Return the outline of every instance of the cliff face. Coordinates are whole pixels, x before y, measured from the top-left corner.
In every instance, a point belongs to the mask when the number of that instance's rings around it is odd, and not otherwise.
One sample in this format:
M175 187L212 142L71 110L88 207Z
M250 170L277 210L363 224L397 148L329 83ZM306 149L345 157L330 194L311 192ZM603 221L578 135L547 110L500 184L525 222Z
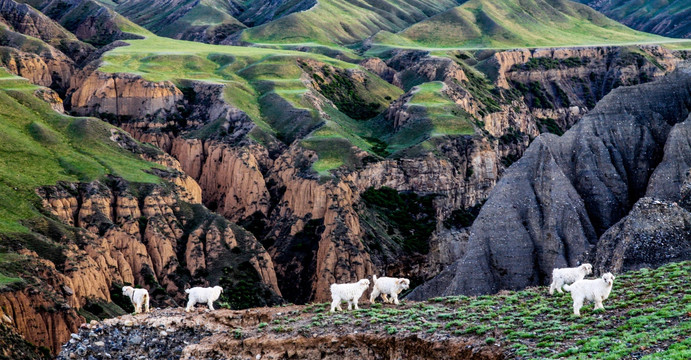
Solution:
M157 186L141 188L135 196L127 183L114 178L109 186L98 182L77 185L66 184L38 189L45 207L65 223L87 230L82 247L98 266L101 273L92 275L99 280L94 284L75 285L75 290L81 300L92 296L110 301L108 290L112 283L144 284L153 288L160 286L177 301L185 297L181 290L187 282L213 283L219 280L226 261L250 261L258 274L267 276L261 279L264 284L279 294L271 260L263 249L250 234L238 227L214 217L198 205L188 205L178 200L173 193ZM209 274L205 279L198 276L203 272ZM198 258L191 258L190 253L198 253ZM83 275L79 278L90 278Z
M492 193L471 230L468 253L433 280L412 292L411 299L460 293L471 294L489 293L508 288L518 288L547 282L552 268L576 265L578 260L586 260L591 245L598 244L598 236L605 234L600 240L603 244L620 242L612 260L616 268L626 268L626 264L660 263L661 259L644 260L635 253L624 251L632 232L630 224L649 223L645 214L646 205L640 205L632 213L632 219L610 228L627 214L637 200L646 194L649 179L665 155L677 164L675 152L681 145L664 146L666 142L677 142L680 136L671 133L673 125L684 120L691 109L691 72L680 70L654 83L617 89L607 96L575 126L561 137L543 135L534 141L522 159L509 169ZM672 209L660 212L669 218L683 218L682 212ZM679 181L660 183L656 186L679 188ZM615 245L611 244L601 257L607 259ZM682 132L685 126L681 123L675 132ZM636 244L647 238L644 231ZM647 245L660 251L658 245ZM684 236L683 226L678 236ZM673 171L674 177L679 178L678 172Z
M0 318L4 319L5 325L10 326L23 335L25 339L37 346L43 346L56 353L62 344L69 339L71 333L75 332L84 320L75 310L79 306L74 294L72 278L58 271L53 263L40 257L33 252L22 249L20 258L16 259L16 266L24 267L33 277L27 277L27 286L22 284L4 288L0 292Z
M511 89L490 93L491 84L482 81L463 63L418 52L400 52L386 63L370 59L364 65L405 89L427 81L442 81L445 85L444 94L484 125L477 135L445 138L433 143L438 156L414 156L376 161L353 170L337 171L332 181L320 181L305 169L316 159L314 153L295 144L290 146L274 143L263 146L247 139L255 125L247 115L223 100L223 85L188 82L195 97L185 97L171 82L151 83L132 75L91 73L72 96L73 107L78 113L111 116L137 139L156 144L179 162L179 168L200 184L203 204L228 218L248 226L266 246L275 264L281 290L288 300L296 302L329 300L328 287L331 283L354 281L373 273L408 276L422 283L471 250L466 230L444 225L455 211L474 206L485 200L510 160L521 157L531 138L545 131L540 119L553 117L566 129L586 112L586 94L574 91L564 96L580 104L568 106L556 99L552 109L535 107L530 93L516 96L515 83L546 83L553 81L584 82L596 87L597 81L590 79L590 73L615 78L636 72L651 72L650 79L676 66L678 59L659 49L655 58L666 66L663 70L650 65L650 61L634 65L613 65L623 54L607 48L597 50L576 49L536 50L514 60L519 52L496 53L487 62L489 67L495 60L498 65L497 87L504 81ZM437 196L433 208L436 225L428 241L429 253L415 255L395 241L386 240L386 246L378 245L379 230L369 225L368 214L359 197L366 190L383 186L403 192ZM569 215L583 225L582 234L570 244L574 249L563 261L572 262L594 242L593 228L589 229L583 211ZM405 126L408 94L393 103L386 115L394 128ZM201 139L180 137L212 121L219 121L225 132ZM522 68L534 58L557 60L556 68L542 78L537 77L544 69ZM592 71L584 64L570 68L558 59L594 57ZM571 201L579 197L571 193L564 199L543 199L539 201ZM319 96L317 86L313 98L317 105L328 100ZM493 109L484 97L491 97L500 102ZM613 80L598 90L605 93L613 86ZM152 122L150 114L159 114L162 121ZM128 95L118 95L124 87ZM560 212L571 212L566 205Z
M152 117L158 116L162 113L170 112L176 109L177 102L182 101L182 94L171 82L167 81L156 83L145 81L140 76L128 74L106 74L95 71L84 80L72 94L71 101L72 110L79 114L111 114L117 116L127 116L132 117L144 115Z
M130 184L118 178L109 178L107 183L97 182L76 184L64 183L37 189L46 210L72 229L75 233L64 232L63 244L55 263L25 250L18 250L26 259L32 274L22 276L33 280L0 291L0 309L12 320L12 325L31 342L48 348L55 352L85 320L76 310L91 308L90 304L112 302L111 291L117 292L122 284L134 284L148 288L152 296L153 306L177 304L185 299L184 288L190 286L206 286L220 284L231 287L238 278L246 282L243 289L259 296L250 300L258 303L244 303L239 300L229 300L233 306L269 305L280 301L280 293L272 261L269 255L250 233L202 207L182 201L176 190L156 185ZM244 290L236 290L237 296L245 296Z

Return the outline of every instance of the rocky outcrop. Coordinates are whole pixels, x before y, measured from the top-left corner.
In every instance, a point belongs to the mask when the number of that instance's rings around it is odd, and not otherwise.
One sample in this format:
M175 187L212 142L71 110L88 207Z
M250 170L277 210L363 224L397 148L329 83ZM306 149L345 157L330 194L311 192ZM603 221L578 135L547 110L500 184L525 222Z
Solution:
M48 354L42 352L33 344L27 341L23 336L19 334L15 328L11 327L11 320L7 323L0 321L0 350L0 356L7 358L18 358L30 360L46 359Z
M20 250L21 257L15 260L18 266L22 266L29 274L36 278L27 277L28 284L24 283L8 288L0 289L0 318L19 333L23 335L25 339L37 346L43 346L56 353L60 346L68 340L71 333L75 332L84 320L74 309L79 306L74 296L72 277L59 272L53 263L39 257L35 252Z
M688 181L688 171L691 167L691 117L685 121L675 125L670 132L665 145L663 158L651 176L646 191L646 196L663 200L676 202L682 199L682 187L685 181Z
M597 107L562 137L544 135L534 141L522 159L509 169L492 193L472 228L467 253L438 277L414 291L410 298L418 299L439 295L492 293L504 288L513 289L547 282L551 268L572 265L586 258L590 245L598 242L597 238L626 215L636 201L644 195L651 175L660 162L673 125L685 119L691 109L691 73L682 69L654 83L617 89L605 97Z
M219 213L234 221L248 217L258 212L264 215L268 215L269 195L263 176L260 170L261 166L251 150L233 148L218 142L175 138L170 152L180 161L183 171L197 179L201 187L207 190L203 199L205 204Z
M430 56L428 52L424 51L399 51L391 59L387 61L387 65L397 71L393 78L392 83L397 86L407 91L413 86L424 82L437 81L461 82L469 80L463 69L459 64L448 58ZM414 82L409 81L414 78Z
M34 84L49 87L63 91L68 88L75 70L73 61L57 49L21 34L0 27L0 64L14 74L26 78Z
M86 229L86 242L82 247L101 271L90 276L83 274L79 276L85 284L73 286L80 301L90 297L111 300L108 291L112 283L122 284L127 283L142 285L153 289L161 285L171 297L179 300L185 297L181 289L190 282L206 283L217 283L220 279L224 268L235 262L249 261L260 276L263 284L279 294L271 260L263 249L249 233L230 223L217 219L205 209L184 204L177 199L174 194L156 186L145 186L138 189L136 195L130 190L130 184L118 179L112 179L108 186L99 182L83 184L61 184L55 187L43 187L37 191L43 199L43 206L67 224ZM201 257L190 262L186 261L190 252L198 252Z
M48 88L41 88L34 92L35 96L49 104L52 109L57 112L61 113L65 112L63 104L63 101L56 92Z
M146 80L137 75L127 74L107 74L95 71L85 79L83 83L78 84L71 96L71 103L72 111L82 115L91 114L100 114L113 115L117 117L138 117L143 115L152 118L177 111L177 105L183 98L182 92L175 87L170 81L152 82Z
M290 306L278 309L262 308L239 312L219 310L209 313L183 313L182 308L157 310L151 313L135 316L128 315L85 326L63 349L56 359L69 359L79 354L100 358L106 353L115 358L126 357L179 357L183 359L215 358L310 359L396 359L400 358L421 360L442 358L447 359L498 360L508 356L500 346L485 343L474 338L455 335L433 335L425 332L388 334L383 330L384 324L363 327L346 324L334 326L328 321L308 326L311 316L303 317L299 315L302 311L310 311L306 307ZM290 326L281 325L279 331L267 330L262 331L260 323L276 324L288 318L292 321Z
M657 267L669 262L687 260L691 258L691 213L674 202L661 201L646 197L639 200L629 214L603 234L598 243L597 250L593 257L593 265L598 273L611 272L616 273L643 268Z

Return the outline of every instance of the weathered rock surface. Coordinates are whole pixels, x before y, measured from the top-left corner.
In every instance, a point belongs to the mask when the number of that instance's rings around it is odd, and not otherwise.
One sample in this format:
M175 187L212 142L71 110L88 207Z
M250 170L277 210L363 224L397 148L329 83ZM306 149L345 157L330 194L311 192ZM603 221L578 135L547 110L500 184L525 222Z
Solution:
M534 141L522 159L509 169L492 193L472 228L466 255L434 279L411 294L412 300L441 295L492 293L504 288L513 289L547 282L551 268L574 264L586 258L589 245L597 243L597 238L627 214L635 202L644 195L651 175L662 159L665 143L674 139L669 133L674 125L685 120L691 107L691 72L682 69L654 83L617 89L605 97L600 104L562 137L544 135Z
M279 294L271 260L252 235L232 224L218 219L202 209L191 207L179 201L174 194L159 187L146 187L139 189L136 197L129 189L129 184L114 178L112 184L106 185L99 182L78 185L66 184L38 189L45 207L67 224L88 230L86 242L82 247L98 266L94 274L82 274L79 278L84 284L76 284L73 288L82 302L89 296L110 300L108 290L113 282L120 284L128 283L145 285L149 287L161 286L173 297L179 300L185 296L181 290L187 282L217 283L229 261L249 261L260 276L263 283ZM189 252L196 252L198 256L189 259ZM178 270L181 264L186 264L186 270ZM184 261L179 254L185 254Z
M661 201L646 197L639 200L629 214L603 234L598 243L597 250L593 257L593 265L598 273L611 272L616 273L648 267L656 267L669 262L686 260L691 258L691 212L672 202Z
M382 334L369 331L346 329L322 329L316 328L298 333L291 327L285 334L256 330L260 322L267 323L280 320L289 312L296 313L300 307L291 306L277 309L263 308L244 311L219 310L209 313L184 313L181 308L156 310L152 313L135 316L125 316L86 326L76 335L79 339L64 345L57 359L69 359L73 356L87 356L120 358L127 357L160 357L178 359L222 358L231 359L341 359L345 358L370 359L462 359L485 360L505 358L502 348L474 340L453 336ZM299 318L296 326L310 319Z
M117 116L127 116L132 117L144 115L153 118L175 111L179 101L183 98L182 93L170 81L156 82L149 82L137 75L127 74L107 74L95 71L84 80L72 94L71 99L72 111L81 114L111 114Z
M74 285L69 273L73 271L68 269L63 273L57 270L55 266L51 261L40 258L36 253L25 250L20 250L21 257L17 262L17 266L22 266L35 277L27 286L21 285L8 288L3 288L0 292L0 319L23 335L25 339L37 346L43 346L56 353L62 344L69 339L70 333L75 332L84 319L75 311L79 304L75 296L64 289L72 289ZM76 261L72 268L85 265L83 261Z

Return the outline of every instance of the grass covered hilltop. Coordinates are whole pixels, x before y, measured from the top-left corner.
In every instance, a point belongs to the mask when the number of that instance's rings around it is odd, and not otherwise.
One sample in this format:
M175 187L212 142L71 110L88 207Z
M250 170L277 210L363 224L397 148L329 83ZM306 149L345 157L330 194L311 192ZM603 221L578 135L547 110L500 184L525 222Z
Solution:
M474 297L458 296L431 299L425 302L405 302L400 306L376 304L371 306L362 299L360 310L330 314L328 303L260 308L241 311L223 310L205 312L201 306L191 314L184 313L182 308L157 310L148 314L111 319L92 326L98 335L89 341L105 341L103 350L116 357L119 353L149 355L158 350L157 343L164 343L167 351L199 358L254 358L257 353L264 358L286 358L292 354L298 358L375 358L401 355L411 358L440 354L445 358L466 358L472 351L472 358L483 359L689 359L691 355L691 292L687 287L691 269L691 261L669 264L654 270L646 269L618 275L609 299L604 304L606 310L593 311L592 303L584 306L581 317L572 316L572 302L569 294L549 296L546 287L529 288L522 291L504 291L498 294ZM144 345L123 345L123 328L127 336L142 336ZM69 343L60 356L66 358L77 347ZM159 329L175 332L176 336L161 337ZM86 328L81 335L86 339L90 330Z

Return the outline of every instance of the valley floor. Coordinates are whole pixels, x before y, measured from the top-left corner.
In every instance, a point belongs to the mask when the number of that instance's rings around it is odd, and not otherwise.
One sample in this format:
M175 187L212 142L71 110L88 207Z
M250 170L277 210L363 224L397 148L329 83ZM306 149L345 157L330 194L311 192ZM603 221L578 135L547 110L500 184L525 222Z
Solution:
M646 269L618 275L610 298L604 303L606 311L593 311L591 303L583 307L581 318L573 316L569 294L549 296L545 287L530 288L522 291L475 297L460 296L431 299L425 302L406 302L400 306L364 303L358 311L330 314L326 303L301 306L293 305L237 311L223 309L210 312L199 306L196 312L185 313L182 308L157 309L148 314L128 315L85 326L62 350L59 359L89 357L135 358L139 357L197 359L207 358L240 359L498 359L508 358L688 359L691 355L691 293L687 287L691 269L691 262L680 262L650 270Z

